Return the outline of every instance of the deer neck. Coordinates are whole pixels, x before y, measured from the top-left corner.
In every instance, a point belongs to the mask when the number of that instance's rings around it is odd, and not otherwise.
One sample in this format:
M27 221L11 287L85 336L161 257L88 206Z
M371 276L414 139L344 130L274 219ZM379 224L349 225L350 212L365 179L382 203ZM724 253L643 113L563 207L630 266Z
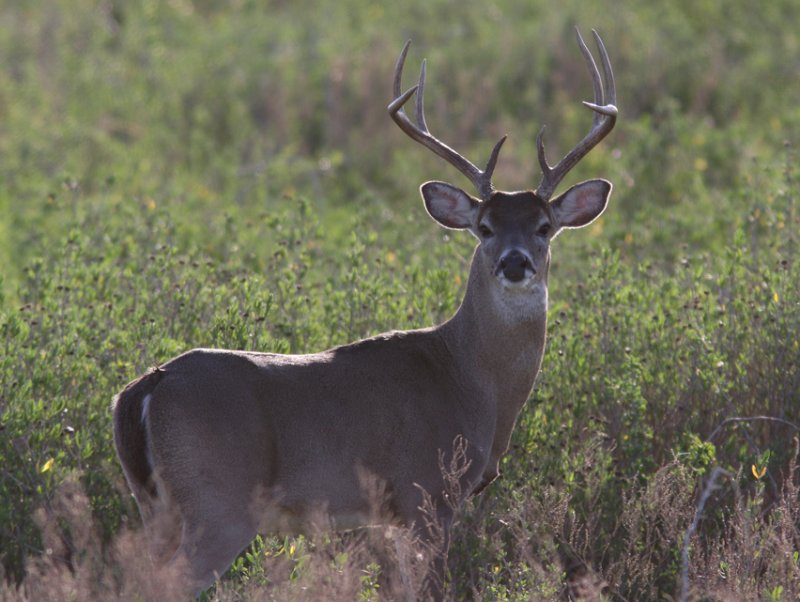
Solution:
M506 408L516 414L527 399L540 366L545 341L547 302L547 275L533 290L514 294L500 290L492 280L493 276L473 259L467 289L462 303L454 316L440 327L440 331L461 373L493 399L500 413Z

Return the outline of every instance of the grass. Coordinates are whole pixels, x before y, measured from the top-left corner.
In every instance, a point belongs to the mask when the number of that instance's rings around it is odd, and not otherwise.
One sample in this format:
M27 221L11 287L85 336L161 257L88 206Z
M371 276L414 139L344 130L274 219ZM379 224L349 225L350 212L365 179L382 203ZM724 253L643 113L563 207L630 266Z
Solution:
M182 596L171 575L152 576L137 516L112 450L109 405L112 395L141 371L193 346L210 346L290 352L314 351L388 329L426 326L450 316L460 299L472 242L429 223L414 190L428 178L463 181L397 132L385 113L394 61L405 38L414 39L408 64L428 56L428 121L432 130L476 161L502 133L512 134L497 167L496 184L507 189L536 186L535 135L545 122L551 158L579 139L588 125L588 80L570 29L596 27L604 37L617 75L621 115L616 131L567 178L607 177L616 185L607 214L585 231L564 234L554 243L548 348L534 393L520 417L501 479L463 509L449 556L451 594L458 599L517 600L599 596L609 601L672 598L792 600L800 594L797 439L800 421L799 178L800 110L793 95L800 53L795 2L720 7L716 2L586 4L500 1L467 8L447 1L381 5L355 0L337 3L57 2L0 5L0 425L0 592L7 599L151 599ZM241 557L208 599L385 599L405 574L412 586L427 557L402 569L399 548L366 534L259 540Z

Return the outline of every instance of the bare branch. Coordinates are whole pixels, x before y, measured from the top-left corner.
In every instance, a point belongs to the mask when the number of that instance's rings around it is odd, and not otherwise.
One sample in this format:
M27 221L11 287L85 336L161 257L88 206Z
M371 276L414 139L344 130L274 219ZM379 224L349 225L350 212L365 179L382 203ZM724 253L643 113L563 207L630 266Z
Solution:
M800 426L794 423L784 419L770 416L762 416L738 417L729 417L719 424L706 439L706 441L712 441L728 424L737 423L748 422L765 421L778 423L788 427L799 433L800 431Z
M732 473L717 466L715 466L707 482L699 501L691 524L684 535L681 556L681 590L680 601L684 602L688 601L689 579L688 575L689 567L689 550L691 539L696 531L703 514L705 506L713 491L717 488L716 483L717 479L721 476L733 477Z

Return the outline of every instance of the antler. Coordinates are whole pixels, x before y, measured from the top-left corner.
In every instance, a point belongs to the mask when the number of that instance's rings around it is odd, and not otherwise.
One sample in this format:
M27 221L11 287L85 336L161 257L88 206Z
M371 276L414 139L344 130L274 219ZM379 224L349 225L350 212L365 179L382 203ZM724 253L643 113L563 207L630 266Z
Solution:
M428 148L454 166L472 182L481 198L487 201L494 189L490 180L498 158L499 152L507 136L504 136L497 142L483 171L453 149L432 135L426 124L423 103L426 68L426 64L423 59L418 84L401 94L401 81L403 66L411 43L409 39L404 46L396 64L393 87L394 100L387 107L390 115L404 133L414 140ZM417 96L416 101L416 125L409 119L403 107L416 91Z
M591 131L554 167L550 167L546 159L543 138L545 127L541 129L537 137L538 158L543 174L542 180L537 190L538 197L548 201L557 186L567 173L595 146L614 128L618 111L616 104L616 90L610 61L602 40L596 31L592 30L601 58L605 81L604 87L595 62L580 33L576 28L577 39L582 53L586 60L593 81L594 103L583 101L584 105L594 111Z

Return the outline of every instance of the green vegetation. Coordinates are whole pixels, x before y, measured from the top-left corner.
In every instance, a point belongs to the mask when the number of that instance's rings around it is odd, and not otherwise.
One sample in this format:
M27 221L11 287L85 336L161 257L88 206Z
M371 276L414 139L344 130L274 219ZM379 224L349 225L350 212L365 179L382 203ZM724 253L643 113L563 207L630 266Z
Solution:
M384 330L429 325L452 314L459 301L472 242L466 234L446 234L427 219L415 189L428 178L465 184L455 171L406 139L385 115L394 60L406 38L414 39L409 62L428 57L428 121L433 132L478 161L502 133L511 134L494 178L501 189L532 187L539 181L534 138L545 122L550 157L574 144L589 126L589 85L571 28L601 31L616 71L622 116L615 131L568 178L607 177L616 187L603 219L582 232L565 232L553 245L549 342L542 373L518 425L502 478L466 507L451 550L452 589L457 599L528 600L601 591L610 601L679 597L688 583L689 598L791 600L800 595L797 427L800 423L800 168L796 150L800 140L800 6L793 0L756 4L677 0L668 3L492 2L320 2L52 0L0 3L0 579L2 597L44 599L159 598L168 590L150 589L137 516L112 449L109 404L112 396L143 370L193 346L215 346L290 352L315 351ZM268 538L256 542L210 599L297 599L315 591L378 600L386 569L353 537L320 541ZM781 419L734 421L752 415Z

